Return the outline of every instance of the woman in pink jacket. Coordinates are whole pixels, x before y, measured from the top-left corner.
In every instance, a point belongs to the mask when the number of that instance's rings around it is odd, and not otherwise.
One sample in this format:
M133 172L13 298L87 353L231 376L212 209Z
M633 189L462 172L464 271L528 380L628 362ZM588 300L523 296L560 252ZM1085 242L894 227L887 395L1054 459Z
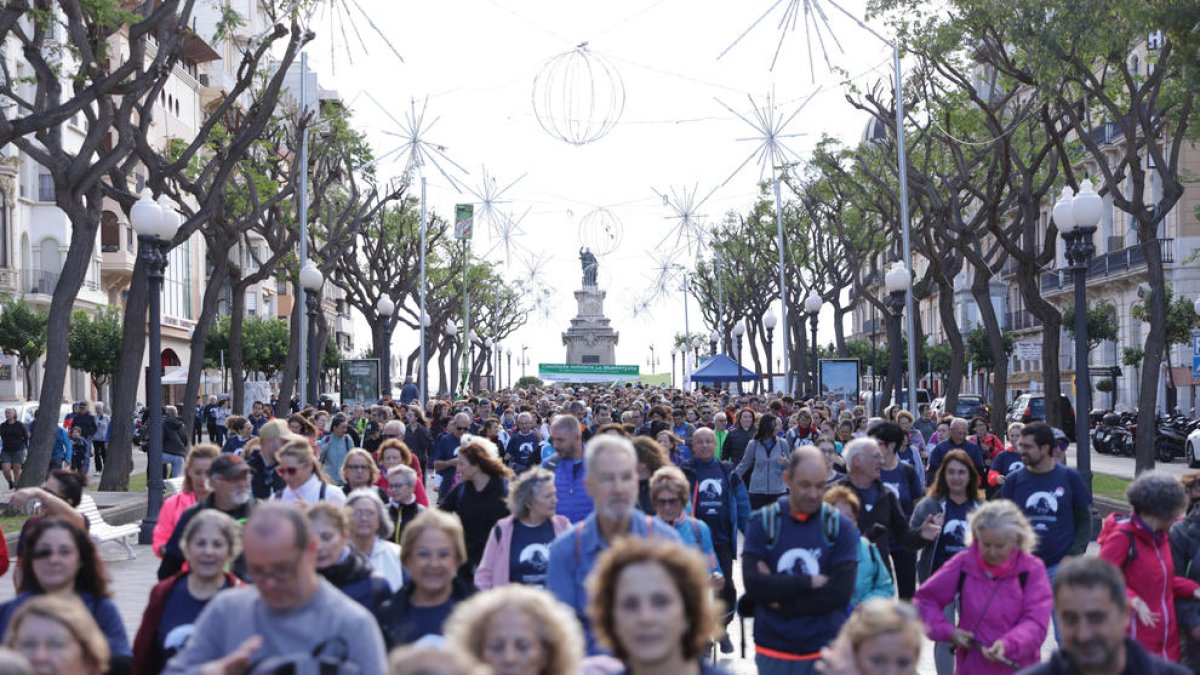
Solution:
M207 473L211 464L221 453L220 448L212 444L200 444L192 447L187 454L184 464L182 491L167 498L162 505L152 538L152 548L156 556L162 557L164 548L169 540L182 513L208 495Z
M956 672L975 675L1008 674L1039 662L1041 646L1045 640L1053 606L1053 598L1049 579L1043 562L1031 553L1037 539L1027 518L1015 504L1005 499L984 504L970 515L969 548L951 558L917 590L914 599L931 640L955 644ZM951 625L943 610L958 600L958 625Z
M539 467L527 470L509 484L508 507L512 515L499 520L489 534L480 563L475 572L475 586L481 591L515 582L543 588L548 567L549 547L556 537L571 526L568 518L556 514L557 498L553 472Z

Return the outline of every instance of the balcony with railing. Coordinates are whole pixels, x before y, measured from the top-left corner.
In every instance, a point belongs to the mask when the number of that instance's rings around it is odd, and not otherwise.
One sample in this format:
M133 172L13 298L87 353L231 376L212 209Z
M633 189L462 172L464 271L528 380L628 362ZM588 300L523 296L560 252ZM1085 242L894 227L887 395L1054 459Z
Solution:
M1140 245L1135 245L1112 252L1097 256L1090 262L1087 275L1089 279L1106 277L1136 270L1145 266L1146 262L1144 251ZM1041 292L1051 292L1063 289L1071 285L1074 279L1073 271L1067 267L1043 273L1041 281ZM1167 263L1175 263L1175 239L1159 239L1162 262Z
M1043 324L1041 320L1026 309L1005 312L1005 330L1009 330L1014 331L1041 328Z
M136 235L129 225L119 222L114 214L105 211L101 224L101 272L104 277L112 277L111 281L116 281L120 278L127 279L131 278L136 259Z
M60 272L31 268L20 270L18 291L28 296L36 296L40 295L49 296L53 294L61 276ZM85 278L81 286L81 290L96 292L100 290L99 284L91 280Z

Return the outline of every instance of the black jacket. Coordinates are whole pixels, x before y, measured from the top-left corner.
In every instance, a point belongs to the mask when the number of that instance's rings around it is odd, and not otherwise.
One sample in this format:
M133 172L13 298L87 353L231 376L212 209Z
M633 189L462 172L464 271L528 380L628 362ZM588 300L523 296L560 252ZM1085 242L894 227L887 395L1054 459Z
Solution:
M3 451L8 452L18 452L23 450L27 450L27 443L29 438L29 434L24 424L17 420L10 422L7 421L0 423L0 441Z
M260 450L256 449L246 458L246 463L252 468L251 489L253 497L258 500L266 500L271 498L274 494L281 493L287 485L276 469L278 464L267 466L265 458Z
M402 587L395 592L383 605L376 614L388 649L412 642L412 637L421 627L417 626L412 615L411 595L414 585L406 578ZM469 582L457 577L452 582L450 601L453 606L470 597L476 591ZM441 633L440 627L434 632Z
M394 543L399 544L405 527L418 515L427 508L415 501L411 503L403 506L398 505L391 501L387 502L388 506L389 515L394 524L394 530L391 539Z
M82 437L89 439L94 436L97 430L97 422L95 416L90 413L78 413L73 416L72 428L79 428Z
M431 432L425 427L418 424L414 424L406 427L405 438L405 443L417 458L423 470L428 470L429 454L433 445L433 438Z
M342 560L318 571L323 577L353 600L360 604L375 616L391 595L391 590L386 578L375 572L369 560L360 552L348 547L350 553Z
M463 524L467 555L466 570L472 573L481 560L488 536L497 521L509 515L509 511L506 504L507 490L507 483L503 478L492 477L482 491L477 491L472 483L464 481L454 488L440 506L442 510L458 514Z
M163 417L163 452L167 454L181 456L186 456L188 444L184 426L180 418L172 415L167 415Z
M1184 667L1158 658L1150 654L1131 638L1125 637L1125 643L1127 656L1125 668L1121 675L1188 675L1192 672ZM1021 670L1019 675L1076 675L1080 673L1063 654L1059 649L1046 662Z
M877 496L873 505L868 505L864 497L864 492L858 489L847 474L833 484L850 488L859 498L861 505L857 523L861 534L876 544L881 555L886 558L894 546L901 545L914 550L921 547L922 542L919 531L912 529L902 510L895 494L876 479L875 484Z
M744 454L749 441L753 438L756 432L753 428L749 430L743 429L739 426L735 426L729 430L724 443L721 454L721 460L730 462L735 468L740 462Z

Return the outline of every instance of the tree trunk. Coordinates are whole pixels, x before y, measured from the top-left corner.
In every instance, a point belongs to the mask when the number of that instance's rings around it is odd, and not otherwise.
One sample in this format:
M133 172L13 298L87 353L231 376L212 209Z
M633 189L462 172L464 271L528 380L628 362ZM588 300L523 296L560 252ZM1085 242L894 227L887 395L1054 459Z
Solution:
M213 324L218 314L217 310L220 298L229 269L229 260L222 247L213 251L214 265L205 286L200 312L190 340L190 353L188 367L188 374L183 402L188 405L194 405L199 396L201 380L204 374L205 347ZM193 438L195 415L181 414L188 440ZM238 410L235 403L234 412Z
M317 361L313 366L315 371L311 374L316 378L317 401L313 404L319 403L323 387L322 388L324 370L323 365L326 348L331 332L329 323L323 311L317 311L317 327L315 339L315 345L309 346Z
M1155 224L1148 227L1143 224L1139 229L1140 243L1147 261L1147 274L1151 292L1148 302L1149 313L1148 332L1145 339L1139 392L1137 421L1138 431L1135 446L1135 476L1154 468L1157 437L1156 405L1158 384L1165 348L1166 330L1165 276L1163 271L1160 244L1155 235ZM1076 433L1087 433L1086 428L1077 429Z
M132 424L138 386L143 377L142 362L146 345L146 337L148 302L148 281L146 267L139 256L134 266L129 291L126 295L122 344L117 371L113 381L111 401L111 418L107 460L100 482L100 491L127 491L132 467Z
M953 284L939 284L939 313L942 319L943 331L951 350L949 372L943 395L945 399L943 409L953 414L957 407L957 401L962 385L965 369L965 344L955 314Z
M844 316L854 310L853 305L844 308L839 302L833 303L834 316L835 343L838 356L844 359L848 355L845 342Z
M295 294L289 328L292 337L282 373L278 400L276 408L276 416L285 418L291 412L291 402L298 376L298 368L301 360L299 352L300 315L304 310L302 296L304 292L294 285Z
M990 423L992 429L1004 429L1005 407L999 404L1005 401L1008 372L1008 359L1004 347L1003 332L991 301L990 290L991 273L984 267L976 266L972 288L972 295L980 312L980 316L986 330L989 346L993 356L993 366L990 370L991 380L991 416Z
M86 199L87 207L68 214L71 224L71 234L69 247L60 276L52 297L47 326L47 345L42 385L39 397L39 423L35 425L30 444L28 459L20 480L20 487L40 486L46 477L55 440L58 412L62 404L68 359L68 328L75 301L84 280L93 252L99 222L100 190L98 185Z
M235 280L230 309L230 321L228 341L229 355L228 365L231 373L232 409L239 414L244 408L245 386L246 373L244 363L244 348L243 344L244 334L245 308L246 301L244 288L239 292L237 288L238 284Z

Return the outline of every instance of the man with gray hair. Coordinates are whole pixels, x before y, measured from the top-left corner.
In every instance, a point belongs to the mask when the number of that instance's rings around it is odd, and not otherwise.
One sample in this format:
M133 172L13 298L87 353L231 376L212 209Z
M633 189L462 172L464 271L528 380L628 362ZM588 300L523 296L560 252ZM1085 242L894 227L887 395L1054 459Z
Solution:
M542 466L554 473L558 499L556 512L566 517L573 523L578 523L587 517L593 510L593 504L590 492L584 484L588 467L584 460L581 439L581 430L579 420L571 415L562 415L555 418L550 427L550 439L551 447L543 450Z
M967 453L976 467L978 473L981 478L987 475L983 452L978 444L968 440L969 424L967 420L957 416L950 422L950 434L948 439L941 440L929 454L928 467L925 476L926 486L930 485L936 477L938 467L946 454L951 450L960 449Z
M464 438L471 426L472 421L469 413L461 412L453 417L445 432L436 440L432 454L432 467L435 473L435 488L439 490L438 503L440 505L451 491L457 470L457 455Z
M194 631L182 650L169 662L165 672L174 675L199 672L246 673L252 664L259 664L257 672L301 672L317 653L328 658L337 655L364 675L381 675L387 671L383 636L373 615L316 573L316 554L318 543L304 514L289 506L274 502L262 505L250 515L244 531L244 556L255 585L224 590L211 600L194 623ZM260 662L270 660L274 668Z
M604 433L589 441L583 460L586 472L584 483L588 495L595 504L594 512L558 537L551 546L547 576L547 588L556 598L574 609L585 630L589 654L599 653L586 611L588 600L585 582L593 568L597 557L619 537L626 536L657 538L678 541L678 536L673 528L636 509L638 493L637 457L632 443L626 438ZM578 438L578 421L568 414L555 421L551 433L566 433L558 427L562 420L568 419L575 424L575 433ZM562 493L560 488L559 496L561 512Z

